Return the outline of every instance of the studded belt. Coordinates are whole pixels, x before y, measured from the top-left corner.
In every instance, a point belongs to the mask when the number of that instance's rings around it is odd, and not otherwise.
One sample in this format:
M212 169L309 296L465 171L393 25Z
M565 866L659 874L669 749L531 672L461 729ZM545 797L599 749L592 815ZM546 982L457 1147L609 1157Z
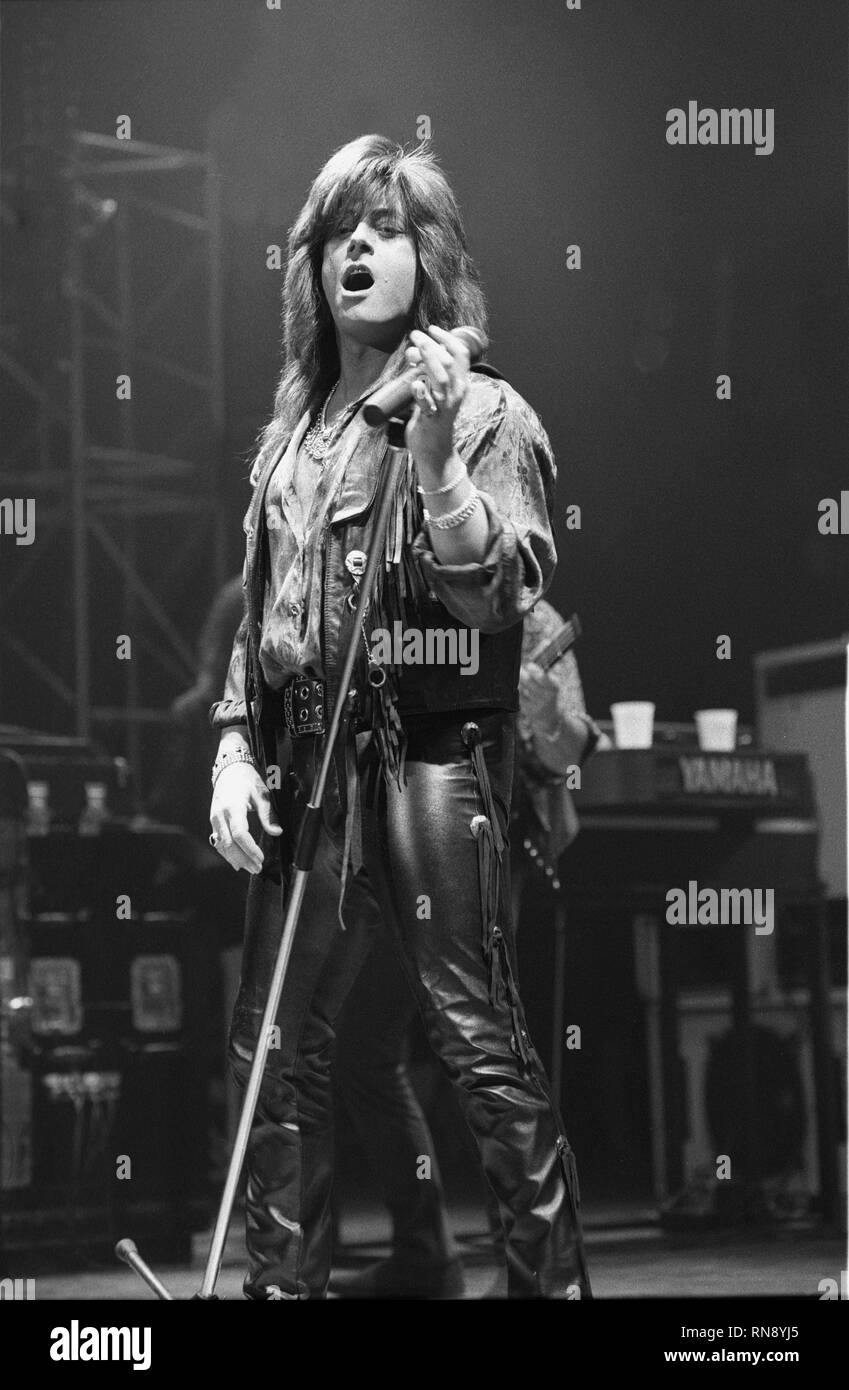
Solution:
M282 693L282 705L284 722L288 731L293 738L308 735L325 733L324 681L302 676L298 676L291 679L284 687Z

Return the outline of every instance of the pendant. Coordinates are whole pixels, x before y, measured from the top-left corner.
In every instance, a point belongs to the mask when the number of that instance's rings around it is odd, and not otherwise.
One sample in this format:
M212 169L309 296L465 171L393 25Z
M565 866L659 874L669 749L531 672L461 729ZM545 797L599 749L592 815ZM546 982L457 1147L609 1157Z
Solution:
M303 442L306 452L315 460L323 464L327 454L332 431L323 431L316 423L305 435Z

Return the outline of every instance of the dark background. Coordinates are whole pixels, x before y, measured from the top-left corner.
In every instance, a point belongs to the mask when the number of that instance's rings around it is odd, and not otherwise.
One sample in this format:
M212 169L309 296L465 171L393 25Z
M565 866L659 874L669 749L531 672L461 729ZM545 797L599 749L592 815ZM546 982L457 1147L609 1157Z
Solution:
M847 628L848 539L818 535L818 502L846 487L846 19L843 5L782 0L586 0L578 12L558 0L427 0L289 3L275 13L261 0L6 0L2 7L2 121L5 170L12 173L27 119L21 85L26 45L40 45L45 102L53 114L75 108L81 128L113 135L118 114L131 114L135 138L219 153L223 163L225 210L224 280L228 491L232 568L239 564L252 439L270 410L279 363L279 274L265 267L266 246L284 241L314 173L336 146L368 130L415 142L417 118L430 116L435 148L456 189L493 311L491 359L541 414L558 459L559 565L551 596L561 608L580 611L586 634L579 654L590 706L601 717L615 698L653 698L661 719L686 719L700 706L733 704L752 716L751 655L758 650L837 635ZM3 268L7 345L22 347L37 315L31 285L60 280L64 245L61 204L35 189L5 198ZM775 151L767 158L748 148L669 147L665 112L692 99L705 106L775 107ZM7 665L0 683L0 719L71 732L69 712L44 688ZM71 639L66 597L54 573L44 589L36 577L8 622L44 635L59 654ZM194 585L162 598L189 635L196 631L214 586L201 557ZM66 327L60 302L38 341L60 352ZM154 693L167 705L180 685L157 673ZM582 506L582 530L566 532L563 521L568 503ZM144 543L166 556L171 536L153 527ZM732 401L714 398L719 371L732 376ZM715 659L719 633L731 635L733 660ZM565 269L569 243L581 244L583 269ZM182 409L178 396L155 403L166 419ZM151 266L170 252L150 241ZM17 421L6 412L4 435L13 439ZM99 406L92 400L89 423L96 438ZM106 599L94 574L94 608Z

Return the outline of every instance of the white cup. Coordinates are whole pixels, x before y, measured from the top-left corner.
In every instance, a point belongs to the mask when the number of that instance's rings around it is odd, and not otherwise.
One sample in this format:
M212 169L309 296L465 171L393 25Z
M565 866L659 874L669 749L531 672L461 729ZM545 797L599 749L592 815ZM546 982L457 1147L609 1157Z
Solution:
M738 712L734 709L707 709L694 712L694 716L697 729L699 746L702 751L723 752L733 752L736 748L736 739Z
M644 749L652 747L655 703L646 701L628 701L615 703L610 706L614 729L614 739L616 747L622 749Z

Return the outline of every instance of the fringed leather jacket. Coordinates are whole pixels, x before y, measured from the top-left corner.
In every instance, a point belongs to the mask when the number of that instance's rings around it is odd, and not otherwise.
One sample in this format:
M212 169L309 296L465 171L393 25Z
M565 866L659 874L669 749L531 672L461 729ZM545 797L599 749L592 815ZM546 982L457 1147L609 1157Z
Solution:
M551 522L556 471L549 440L535 412L505 380L474 369L455 424L455 446L481 496L490 526L485 555L479 563L442 564L434 554L422 516L412 460L402 472L387 535L385 564L378 570L378 584L369 614L369 628L391 630L398 619L408 631L478 629L478 665L475 674L458 664L402 664L389 667L389 678L376 697L366 679L366 650L354 672L354 687L371 698L361 702L356 727L387 728L387 718L431 712L493 708L517 711L523 617L548 588L557 561ZM325 714L328 720L339 694L339 674L354 617L347 601L355 585L345 561L353 549L368 553L379 470L386 446L384 433L369 429L358 413L336 446L340 483L321 530L324 558L321 574L322 638ZM273 743L263 711L274 703L259 658L269 568L265 494L289 439L265 459L258 459L251 474L253 494L245 516L244 614L235 638L223 696L209 711L213 727L247 724L252 750L261 768L267 767ZM400 352L389 359L383 380L393 376L404 363ZM309 420L304 416L294 434L302 434Z

